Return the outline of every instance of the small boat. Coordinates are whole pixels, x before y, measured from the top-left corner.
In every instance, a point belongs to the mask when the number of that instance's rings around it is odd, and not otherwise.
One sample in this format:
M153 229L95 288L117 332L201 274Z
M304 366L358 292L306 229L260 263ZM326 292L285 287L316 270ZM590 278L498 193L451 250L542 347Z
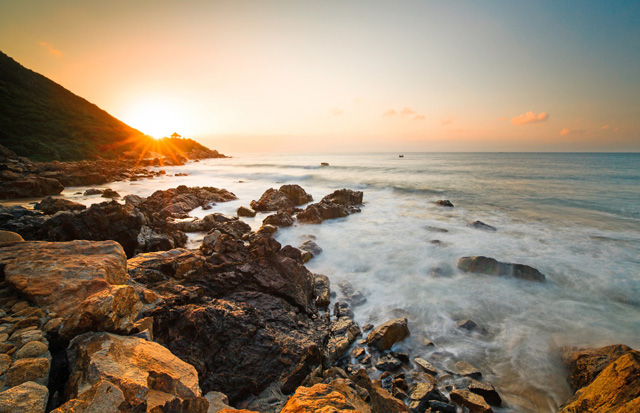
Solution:
M329 166L329 163L325 162L323 162L322 161L321 166Z
M404 156L405 155L401 154L400 153L399 158L404 158Z

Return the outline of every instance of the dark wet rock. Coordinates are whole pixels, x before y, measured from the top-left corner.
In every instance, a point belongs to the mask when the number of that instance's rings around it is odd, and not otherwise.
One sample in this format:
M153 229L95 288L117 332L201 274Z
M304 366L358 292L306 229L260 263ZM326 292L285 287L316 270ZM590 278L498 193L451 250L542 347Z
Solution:
M481 256L474 256L472 257L463 257L458 260L457 266L461 271L468 272L499 276L509 276L528 281L545 282L545 275L533 267L527 265L521 264L506 263L500 262L492 258Z
M251 201L250 205L253 210L262 212L265 211L269 211L288 210L294 207L293 203L286 194L270 187L260 198L258 201Z
M52 215L60 211L78 211L85 210L86 206L82 204L69 200L62 198L54 198L49 196L38 203L34 206L34 210L38 210L48 215Z
M631 351L633 348L620 344L599 348L587 349L570 347L566 347L561 350L562 361L569 372L567 381L575 391L590 384L598 375L603 370L612 362L621 356Z
M320 202L327 204L336 204L348 206L356 206L362 204L363 200L363 191L355 191L348 189L340 189L324 197Z
M429 275L434 278L443 278L450 277L453 275L453 271L450 267L446 266L447 267L434 267L429 270Z
M367 332L371 331L374 327L374 325L369 323L366 323L362 328L363 332Z
M429 404L430 406L431 412L436 413L436 412L447 413L457 413L457 409L455 405L435 400L431 400Z
M103 189L91 188L85 191L83 195L85 196L98 195L103 195L101 194L105 191Z
M312 240L308 240L301 244L298 248L302 250L309 251L313 256L317 256L322 253L323 249L319 246Z
M409 412L408 408L399 400L394 397L386 390L381 386L380 382L376 380L372 381L368 376L364 369L359 369L357 372L349 376L350 380L358 386L366 390L370 398L368 403L374 413L390 413Z
M559 412L565 413L588 412L635 412L640 411L640 352L633 350L621 355L607 365L595 378L591 383L577 391L575 395L559 408Z
M192 210L198 207L205 207L220 202L224 202L237 199L234 194L224 189L220 189L212 187L189 187L182 185L175 188L156 191L141 204L139 208L145 215L149 222L155 222L160 218L163 220L168 217L179 218L186 218L188 213Z
M352 309L350 308L349 303L342 301L337 301L334 305L334 316L338 318L343 317L353 318L354 317L354 313Z
M409 354L395 351L391 351L388 353L402 362L402 363L407 364L410 362Z
M460 406L464 407L468 409L472 412L485 413L489 413L493 411L487 402L480 396L467 390L454 389L450 394L451 400Z
M436 205L444 207L454 207L454 205L448 200L439 200L435 202Z
M409 409L413 412L423 412L429 408L431 401L437 401L445 403L448 403L448 399L431 383L418 382L413 386L409 395L410 398L409 403Z
M180 248L167 251L156 252L141 254L128 260L127 263L127 271L132 280L147 286L152 286L160 282L168 281L173 279L178 280L182 280L200 272L204 271L206 265L206 259L201 255L189 250Z
M328 277L324 275L320 274L314 274L315 287L316 301L316 306L319 308L327 308L330 303L330 281Z
M329 338L325 347L323 357L323 366L328 368L336 362L346 353L348 349L355 341L357 337L361 335L361 331L358 325L349 317L344 316L339 318L330 325L329 334Z
M458 329L463 329L469 331L473 331L477 329L478 325L472 320L468 319L463 319L465 320L460 320L457 324Z
M279 189L279 191L285 194L292 202L294 206L299 206L313 201L313 197L309 194L301 187L295 184L290 184L288 185L282 185Z
M498 229L481 221L475 221L467 225L473 228L486 231L494 232Z
M380 358L376 364L376 369L383 371L395 371L401 368L403 363L399 360L390 354L389 354Z
M64 188L60 182L57 179L31 176L19 179L19 180L10 181L0 180L0 199L7 199L30 198L47 196L60 194Z
M119 198L120 196L121 195L117 192L109 188L105 188L107 189L104 189L101 195L101 197L106 198Z
M272 225L278 227L288 227L293 225L294 220L292 215L284 211L281 211L274 214L267 216L263 221L263 225Z
M345 217L352 213L360 212L358 205L362 204L363 193L360 191L354 191L346 189L342 189L324 197L319 203L315 203L307 206L305 210L297 214L298 220L305 223L318 224L325 220L330 219Z
M255 217L256 215L256 211L250 208L244 207L245 206L240 206L237 211L237 216L240 217Z
M404 340L410 333L407 324L407 318L398 318L386 322L372 330L367 337L367 341L369 346L376 348L379 350L388 350L397 342Z
M495 389L490 383L486 382L481 382L476 380L472 380L468 386L468 390L483 397L486 402L493 406L500 407L502 403L502 400L498 393Z
M338 282L338 287L339 287L344 296L346 301L350 303L352 307L356 307L364 304L367 300L365 296L359 291L354 289L351 283L345 280Z
M459 375L479 379L482 375L480 371L472 365L466 362L462 361L458 361L455 365L456 365L457 371Z
M430 363L424 359L422 358L416 357L415 359L414 357L414 362L424 371L429 374L434 376L438 375L437 369Z

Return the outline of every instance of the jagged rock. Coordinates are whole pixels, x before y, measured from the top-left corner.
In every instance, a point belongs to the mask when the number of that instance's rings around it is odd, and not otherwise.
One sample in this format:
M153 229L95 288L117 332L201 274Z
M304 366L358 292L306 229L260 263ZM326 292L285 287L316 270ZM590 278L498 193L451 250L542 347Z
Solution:
M478 329L478 325L472 320L468 319L463 319L465 320L461 320L457 323L457 327L460 329L466 330L471 332L472 331L481 330L483 329Z
M78 211L85 210L86 206L82 204L69 200L62 198L54 198L49 196L34 206L34 210L39 210L48 215L52 215L60 211Z
M592 412L637 412L640 408L640 351L631 351L622 355L607 365L590 384L581 389L560 408L558 412L574 413L587 411Z
M104 191L103 189L91 188L89 189L88 189L82 194L85 196L98 195L102 195Z
M350 381L342 379L337 379L328 384L317 384L312 387L299 387L281 411L281 413L298 413L329 412L350 412L371 413L372 411L365 401L359 395Z
M435 202L436 205L444 207L454 207L454 205L448 200L439 200Z
M64 413L71 412L75 413L112 412L119 411L119 407L125 400L122 390L112 383L106 380L100 380L90 388L84 391L74 399L68 401L58 408L52 411L52 413Z
M393 371L397 370L402 367L402 362L390 354L389 354L380 358L376 364L376 369L383 371Z
M292 215L284 211L281 211L274 214L267 216L263 221L263 225L272 225L278 227L288 227L293 225L294 220Z
M107 188L102 191L101 197L106 198L119 198L120 196L121 195L117 192L109 188Z
M462 361L459 361L455 363L459 375L464 376L475 378L480 378L482 375L480 371L472 365L466 362Z
M11 388L0 393L0 413L44 413L46 408L49 393L47 387L33 382L26 382Z
M360 191L354 191L346 189L341 189L324 197L321 202L309 205L305 210L297 214L297 219L302 222L316 224L320 224L323 220L349 216L348 215L355 212L360 212L360 208L356 207L362 203L363 193Z
M241 403L238 407L242 407L246 411L253 411L263 413L279 413L282 409L288 400L288 397L283 394L278 383L272 383L272 384L255 397L247 401Z
M348 206L354 206L362 204L363 200L363 191L355 191L348 189L340 189L324 197L321 202L328 204L338 204Z
M351 283L345 280L343 280L338 283L338 285L346 300L354 307L362 305L367 301L366 297L359 291L354 289Z
M403 340L410 335L410 334L407 324L407 317L403 318L399 318L390 320L375 328L371 331L367 337L367 341L368 345L382 351L390 349L395 343Z
M323 250L320 246L318 246L315 242L311 240L307 240L297 248L301 250L307 251L311 253L313 256L317 256L321 254Z
M451 391L450 396L452 401L459 405L467 408L473 413L489 413L493 411L487 402L480 396L467 390L454 389L456 390Z
M328 277L324 275L320 274L314 274L315 287L316 301L316 306L319 308L325 308L329 306L331 297L330 296L330 281Z
M41 177L35 177L24 177L23 179L12 181L4 181L0 182L0 199L10 199L27 198L40 197L60 194L65 189L57 179Z
M367 391L370 397L369 405L370 405L373 413L402 413L410 411L401 401L395 398L386 390L382 388L379 381L371 381L364 369L360 369L354 374L348 377L349 379L359 386Z
M622 355L632 351L630 347L620 344L593 349L565 348L562 349L562 362L570 373L567 379L568 382L575 391L591 383L605 367Z
M282 185L279 189L279 191L284 193L292 202L294 206L299 206L313 201L313 197L309 194L308 195L303 188L296 184L290 184L286 185Z
M422 358L416 357L415 359L414 357L414 362L419 366L427 373L431 375L436 376L438 375L437 369L430 363Z
M512 276L516 278L529 281L544 282L546 277L536 269L527 265L521 264L506 263L500 262L492 258L481 256L475 256L471 257L463 257L458 260L458 269L465 272L479 273L483 274L501 276Z
M189 250L180 248L167 251L140 254L132 258L127 261L127 270L130 277L134 280L145 285L150 286L156 283L173 279L183 279L194 273L203 270L206 264L205 258L201 255Z
M14 232L0 230L0 243L9 242L21 242L25 240L18 234Z
M86 333L73 339L69 345L68 354L71 371L65 390L68 399L82 399L84 392L102 381L110 382L122 391L125 398L119 408L130 409L137 409L145 405L148 410L177 398L184 400L197 398L201 396L196 369L182 361L161 345L134 337L125 337L107 333ZM206 408L200 412L206 412Z
M502 403L502 400L498 393L495 389L490 383L477 381L478 380L472 380L468 387L468 390L483 397L486 402L493 406L500 407Z
M323 364L327 369L331 366L348 350L349 346L355 342L356 338L361 335L361 331L358 325L349 317L344 316L339 318L329 326L330 337L325 347Z
M206 208L208 206L220 202L224 202L237 199L235 195L227 190L210 187L189 187L182 185L175 188L156 191L143 202L139 207L142 212L153 222L157 217L165 218L169 217L180 218L186 218L188 212L198 207Z
M334 316L338 318L345 317L352 318L354 317L354 313L352 309L350 308L348 303L340 301L339 301L334 304Z
M253 210L262 212L268 211L291 210L295 205L286 193L277 190L273 188L268 188L263 194L258 201L251 201L250 205Z
M256 215L256 211L250 208L244 207L245 206L240 206L237 211L237 216L240 217L255 217Z
M498 229L481 221L475 221L467 225L470 227L486 231L494 232Z
M30 300L47 311L54 311L63 321L58 332L61 336L70 338L82 332L90 330L115 331L127 331L131 328L141 306L138 296L134 288L125 284L128 279L126 272L126 257L120 245L112 241L93 242L87 241L74 241L65 243L27 242L16 244L7 244L0 248L0 263L5 264L4 273L9 284Z
M412 388L410 394L409 409L413 412L423 412L430 406L430 402L434 400L440 402L447 403L448 399L431 383L417 382Z

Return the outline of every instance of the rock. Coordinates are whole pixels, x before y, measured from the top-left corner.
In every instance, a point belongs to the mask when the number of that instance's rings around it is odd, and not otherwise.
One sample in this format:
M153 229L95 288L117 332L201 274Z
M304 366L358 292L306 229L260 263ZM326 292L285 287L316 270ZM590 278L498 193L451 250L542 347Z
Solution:
M41 197L60 194L64 188L60 182L57 179L41 177L23 177L22 179L13 181L2 181L0 184L0 199L9 199L28 198Z
M363 200L363 192L359 191L355 191L347 189L340 189L324 197L321 202L327 204L336 204L348 206L354 206L362 204Z
M436 205L444 207L454 207L454 205L448 200L439 200L435 202Z
M402 366L402 362L396 358L389 354L384 356L380 358L376 364L376 369L383 371L394 371L400 369Z
M317 256L321 254L323 250L322 248L318 246L315 242L311 240L307 240L302 244L298 247L299 249L310 252L313 256Z
M294 208L294 204L287 194L273 188L270 188L266 191L265 191L258 201L251 201L250 205L253 210L262 212L267 211L271 211L290 210Z
M370 397L369 405L370 405L373 413L402 413L410 411L401 401L393 397L387 390L383 389L378 381L371 381L364 369L359 369L356 373L350 376L349 379L358 386L366 390Z
M287 402L289 397L284 395L283 394L278 383L273 383L254 398L252 398L248 401L242 403L237 407L241 407L247 411L253 411L263 413L279 413Z
M482 375L480 371L472 365L466 362L462 361L459 361L455 363L459 375L464 376L475 378L480 378Z
M342 412L351 412L372 413L371 409L352 387L348 380L341 379L337 379L328 384L317 384L312 387L299 387L281 411L283 413Z
M359 291L354 289L351 283L345 280L338 282L338 285L346 300L354 307L362 305L367 301L366 297Z
M33 382L26 382L11 388L0 393L0 413L44 413L46 408L49 393L47 387Z
M448 399L431 383L418 382L412 387L410 394L409 409L413 412L424 412L430 405L431 401L435 400L440 402L447 403Z
M228 405L229 401L227 396L221 392L211 391L204 396L209 403L209 407L207 413L216 413L223 409L233 409Z
M0 230L0 243L11 242L21 242L25 240L18 234L14 232L8 231Z
M33 341L26 344L14 354L15 359L29 358L33 358L42 356L49 351L48 347L45 343L38 341Z
M607 365L591 383L581 389L560 408L559 412L575 413L584 411L595 412L605 411L610 412L637 412L640 408L640 351L629 351Z
M86 196L98 195L102 195L104 191L105 190L94 188L90 188L85 191L83 195Z
M68 354L71 371L65 392L68 398L82 398L82 394L89 388L104 380L118 387L124 395L124 401L119 408L136 409L146 404L147 410L177 398L185 400L198 398L201 394L196 370L190 365L180 360L167 349L159 344L132 337L125 337L107 333L86 333L74 338L69 345ZM206 412L206 408L201 412Z
M521 264L504 263L488 257L480 256L475 256L471 257L463 257L458 260L457 268L462 271L467 272L478 273L497 276L510 276L527 281L544 282L546 277L536 269L527 265Z
M493 411L487 402L480 396L476 394L466 390L454 389L456 390L451 391L450 396L452 401L459 405L467 408L470 412L475 413L477 412L482 413L489 413Z
M486 231L494 232L498 229L481 221L475 221L467 225L470 227Z
M447 267L434 267L429 270L429 275L434 278L443 278L450 277L453 275L453 271L450 267L446 266ZM433 243L433 241L430 242Z
M419 366L427 373L431 375L436 376L438 375L437 369L430 363L422 358L416 357L415 359L414 357L414 362Z
M62 198L54 198L49 196L34 206L34 210L39 210L48 215L52 215L60 211L79 211L87 209L85 205Z
M353 318L354 316L353 310L350 308L348 303L341 301L339 301L334 304L334 315L337 319L338 318L344 317Z
M5 264L4 273L8 283L27 298L45 310L56 312L63 320L59 330L61 336L70 338L82 332L90 330L117 331L127 331L131 328L141 306L138 296L133 287L124 284L129 280L126 273L126 257L120 245L112 241L95 242L85 241L74 241L65 243L27 242L0 247L0 263Z
M203 209L218 202L224 202L237 199L234 194L224 189L220 189L212 187L189 187L182 185L175 188L156 191L143 202L139 207L140 211L144 214L148 221L152 222L169 217L178 218L184 218L188 217L187 213L198 207L203 207Z
M153 252L138 255L128 260L126 265L129 276L134 280L145 285L151 286L155 283L165 281L172 279L180 280L202 271L206 265L206 261L204 257L192 251L180 248L167 251Z
M244 207L245 206L240 206L237 211L237 216L240 217L255 217L256 215L256 211L250 208Z
M105 188L107 189L104 189L101 195L101 197L106 198L119 198L120 196L121 195L117 192L109 188Z
M267 216L263 221L263 225L272 225L278 227L288 227L294 224L294 220L292 215L283 211L281 211L274 214Z
M457 323L457 328L462 329L469 331L473 331L478 327L476 323L473 321L469 319L466 319L462 320Z
M32 381L38 384L45 385L47 384L49 379L50 363L49 359L45 358L22 358L15 361L7 371L5 374L5 382L6 386L11 387L19 385L26 382Z
M0 376L4 375L4 374L9 368L13 362L13 360L11 356L6 354L0 354Z
M480 396L488 403L493 406L500 407L502 403L501 398L498 393L495 389L490 383L484 382L480 382L476 380L472 380L468 387L468 390Z
M372 330L367 337L367 341L368 345L382 351L390 349L395 343L403 340L410 335L410 334L407 324L407 317L403 318L399 318L390 320Z
M119 407L125 400L122 390L108 380L100 380L90 388L84 391L76 398L68 401L58 408L52 411L52 413L65 413L67 412L82 413L114 412L119 411Z
M325 347L323 364L327 369L331 366L345 354L350 345L354 343L357 337L361 335L361 330L351 317L344 316L339 318L330 325L330 337Z
M570 373L567 379L568 382L575 391L590 384L598 375L601 371L620 356L632 351L630 347L620 344L593 349L586 349L566 348L562 349L562 362Z
M324 275L320 274L313 274L315 283L316 305L319 308L327 308L330 303L330 281L328 277Z
M313 197L309 194L301 187L295 184L290 184L288 185L283 185L279 188L279 192L283 193L290 199L294 206L299 206L313 201Z
M348 215L355 212L360 212L358 205L362 204L363 193L360 191L354 191L346 189L342 189L326 196L318 203L308 205L305 210L297 214L297 219L302 222L316 224L320 224L323 220L349 216Z

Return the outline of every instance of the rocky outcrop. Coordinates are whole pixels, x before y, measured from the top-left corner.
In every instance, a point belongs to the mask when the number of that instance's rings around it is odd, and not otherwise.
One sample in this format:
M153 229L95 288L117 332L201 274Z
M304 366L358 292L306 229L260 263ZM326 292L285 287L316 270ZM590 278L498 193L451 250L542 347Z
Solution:
M7 199L30 198L54 195L60 194L64 188L58 180L50 178L31 176L16 180L4 180L0 181L0 199Z
M263 221L263 225L272 225L278 227L288 227L293 225L294 221L293 217L291 214L284 211L281 211L274 214L267 216Z
M613 360L599 373L592 382L581 389L558 410L561 412L571 413L586 412L635 412L640 411L640 351L629 351Z
M139 205L139 209L147 218L149 222L154 222L160 219L163 221L168 217L177 218L184 218L188 217L187 213L198 207L205 209L209 209L218 202L224 202L237 199L235 195L227 190L210 187L189 187L182 185L175 188L164 190L160 190L155 192Z
M278 190L271 188L264 192L258 201L251 201L250 205L253 210L258 211L286 211L291 210L295 207L305 204L313 200L312 196L306 193L304 189L298 185L283 185Z
M330 412L349 412L372 413L371 409L358 393L355 385L347 380L343 379L337 379L327 384L317 384L311 387L299 387L283 408L282 413L299 413Z
M528 281L545 282L545 276L538 270L530 266L522 264L517 264L500 262L492 258L481 256L473 256L471 257L463 257L458 260L457 266L461 271L475 273L498 276L509 276Z
M126 337L108 333L86 333L73 339L69 347L68 354L71 371L65 392L71 406L76 404L75 399L87 402L95 409L98 405L108 405L117 406L121 410L134 410L143 409L149 411L156 407L172 403L178 398L178 407L188 400L200 398L201 394L196 370L190 365L182 361L161 345L135 337ZM192 411L205 413L208 407L208 401L203 404L191 403L191 406L205 407ZM66 411L65 404L59 410ZM92 393L90 397L84 394L88 392Z
M120 245L112 241L97 242L81 241L74 241L65 243L25 242L0 246L0 262L4 267L4 276L8 283L25 297L47 311L56 313L60 319L56 333L63 337L69 338L84 331L96 330L111 331L127 331L131 328L141 306L137 293L133 287L125 285L128 279L126 271L126 257Z
M403 340L410 335L406 318L399 318L390 320L375 328L371 331L367 337L367 344L370 346L382 351L390 349L395 343Z
M62 198L54 198L50 196L37 203L34 207L35 211L36 210L42 211L44 214L51 215L61 211L78 211L85 210L86 206L82 204L66 199Z
M356 212L360 212L359 204L362 205L363 193L360 191L354 191L347 189L340 189L326 196L318 203L308 205L305 210L297 214L297 219L302 222L314 224L318 224L327 219L331 219L345 217Z
M612 362L622 355L632 351L630 347L620 344L599 348L587 349L568 347L561 349L562 362L570 373L567 380L574 391L586 386L593 382L600 372Z

